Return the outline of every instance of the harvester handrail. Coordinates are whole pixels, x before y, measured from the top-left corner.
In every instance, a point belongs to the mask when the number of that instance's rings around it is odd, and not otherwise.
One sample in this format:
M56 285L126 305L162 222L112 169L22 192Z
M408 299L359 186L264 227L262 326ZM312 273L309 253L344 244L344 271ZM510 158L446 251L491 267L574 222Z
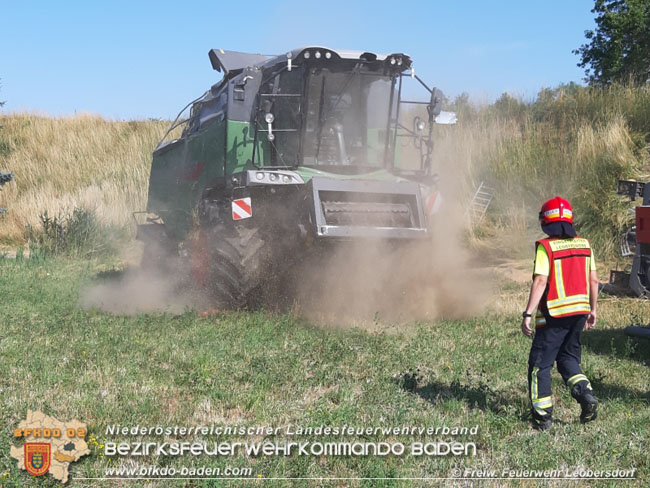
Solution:
M202 99L206 96L208 92L205 92L199 97L193 100L183 107L174 120L169 128L161 139L156 147L156 149L160 148L162 144L170 133L176 128L183 124L188 122L191 117L186 118L179 121L179 119L184 112L192 105Z

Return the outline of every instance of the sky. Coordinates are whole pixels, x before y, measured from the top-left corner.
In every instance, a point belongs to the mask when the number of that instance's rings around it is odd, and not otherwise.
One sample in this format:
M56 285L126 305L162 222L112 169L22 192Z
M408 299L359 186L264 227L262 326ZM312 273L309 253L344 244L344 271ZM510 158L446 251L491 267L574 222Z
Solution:
M96 113L110 119L173 118L180 109L220 79L221 75L212 69L207 54L210 48L278 55L296 47L312 45L386 53L405 52L412 57L417 75L452 98L465 92L477 103L490 103L506 92L530 101L542 87L554 87L561 83L582 82L584 70L576 66L580 58L571 52L585 42L584 31L594 28L593 0L499 1L441 1L437 0L383 1L326 0L319 2L305 0L189 1L40 1L0 0L1 23L0 38L0 100L7 101L0 113L28 111L60 116L82 112Z

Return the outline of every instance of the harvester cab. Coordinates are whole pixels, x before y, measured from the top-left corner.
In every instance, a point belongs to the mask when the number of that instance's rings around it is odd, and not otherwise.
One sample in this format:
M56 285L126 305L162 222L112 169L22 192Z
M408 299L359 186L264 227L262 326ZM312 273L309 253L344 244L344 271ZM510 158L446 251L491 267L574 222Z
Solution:
M275 57L212 49L208 54L213 68L223 74L223 78L203 95L189 104L189 117L181 113L153 153L147 208L147 222L138 226L138 238L157 244L144 247L176 252L179 245L195 256L205 256L198 268L208 271L198 280L225 289L220 292L231 303L240 304L260 280L265 263L278 262L316 244L354 239L375 238L401 241L428 237L428 216L439 208L440 199L431 165L433 123L455 123L455 114L442 112L443 92L429 87L415 74L410 56L400 53L385 55L356 51L338 51L320 47L305 47ZM422 86L427 99L420 101L408 100L403 87L408 82ZM403 114L414 114L409 124L400 122Z

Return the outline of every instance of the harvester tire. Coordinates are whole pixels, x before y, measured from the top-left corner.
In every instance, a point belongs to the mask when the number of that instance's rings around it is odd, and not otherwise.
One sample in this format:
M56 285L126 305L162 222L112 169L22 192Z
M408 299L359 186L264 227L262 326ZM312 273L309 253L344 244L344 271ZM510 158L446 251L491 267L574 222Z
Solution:
M206 231L209 264L208 287L218 306L237 309L244 308L251 303L252 292L261 285L266 263L266 246L260 235L259 229L240 226L233 226L217 225Z

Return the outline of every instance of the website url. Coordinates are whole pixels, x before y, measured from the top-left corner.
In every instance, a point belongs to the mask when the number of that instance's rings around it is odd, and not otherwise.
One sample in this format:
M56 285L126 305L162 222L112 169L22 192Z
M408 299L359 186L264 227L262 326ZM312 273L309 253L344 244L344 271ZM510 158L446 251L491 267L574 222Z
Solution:
M219 477L251 477L252 473L252 468L229 467L224 468L207 466L191 467L184 466L182 467L162 466L148 465L149 466L126 467L109 467L105 468L104 474L106 478L116 477L133 478L155 478L178 477L196 478Z

